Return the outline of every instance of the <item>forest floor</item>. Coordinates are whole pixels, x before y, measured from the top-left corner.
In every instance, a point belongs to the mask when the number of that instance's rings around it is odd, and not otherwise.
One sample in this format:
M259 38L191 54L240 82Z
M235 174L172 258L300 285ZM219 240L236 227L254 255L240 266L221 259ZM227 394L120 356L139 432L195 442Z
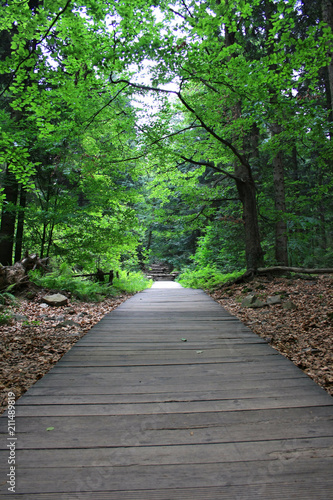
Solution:
M248 284L234 285L216 291L210 295L227 310L246 324L250 329L268 342L282 354L290 359L333 396L333 300L332 293L333 277L322 276L310 279L258 278ZM17 399L39 379L43 377L72 346L106 314L114 309L130 296L125 294L116 298L110 298L98 303L71 301L67 306L55 307L48 306L42 302L42 297L46 294L46 290L38 290L32 300L18 296L16 304L8 308L16 317L9 325L0 325L0 414L5 410L8 392L14 392ZM281 297L281 303L257 308L241 307L242 300L249 294L254 294L265 303L267 297Z
M30 387L47 373L71 347L108 313L117 307L132 295L124 294L115 298L108 298L101 302L85 302L70 300L68 306L54 307L48 306L42 302L42 297L50 293L49 290L37 290L33 300L27 300L24 296L18 297L14 305L6 308L6 313L10 312L16 317L9 325L0 325L0 415L6 409L8 392L13 392L17 400Z
M266 340L271 346L290 360L330 394L333 395L333 276L321 276L317 277L289 279L285 278L257 278L247 284L236 284L228 286L214 292L210 295L233 315L237 317L255 333ZM251 307L241 307L245 296L254 295L264 304L268 297L281 298L280 303L255 308Z

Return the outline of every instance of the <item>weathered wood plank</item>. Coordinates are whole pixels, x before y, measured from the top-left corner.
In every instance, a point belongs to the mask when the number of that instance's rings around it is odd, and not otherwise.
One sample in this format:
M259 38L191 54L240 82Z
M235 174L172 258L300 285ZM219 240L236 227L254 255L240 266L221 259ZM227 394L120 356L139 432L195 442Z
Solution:
M168 446L147 446L133 447L93 448L67 449L65 455L62 449L47 449L33 450L33 460L40 464L43 468L76 466L77 467L85 467L93 465L97 467L116 466L120 464L124 466L141 465L154 465L192 463L243 462L248 461L294 460L307 459L314 455L318 458L332 457L333 449L333 438L318 438L264 441L236 443L212 443L204 446L195 444ZM28 468L32 466L32 450L21 449L19 453L20 467ZM0 455L5 461L7 457L6 451L0 451Z
M177 389L180 394L188 390L192 387L199 391L210 390L218 390L224 387L228 387L231 394L234 389L241 387L245 390L256 388L259 392L262 387L271 388L281 388L281 391L287 385L293 385L298 384L304 381L308 385L310 380L299 370L296 375L294 374L288 376L279 374L275 374L267 373L264 378L261 373L253 376L233 378L224 382L220 377L218 381L210 380L209 384L201 378L191 382L191 380L187 383L177 383ZM29 394L34 395L51 394L66 395L89 394L118 394L123 391L124 394L143 393L156 391L169 394L175 392L175 383L165 383L158 387L153 383L148 386L143 385L142 381L138 380L130 385L127 382L126 386L112 383L100 384L97 379L97 385L88 384L77 386L72 386L67 384L63 386L52 386L43 381L43 385L40 381L29 389Z
M172 464L156 466L133 466L129 468L125 466L108 466L96 468L92 466L83 468L67 467L46 468L47 474L41 474L41 470L34 467L21 469L20 476L20 485L17 489L32 495L39 492L53 492L54 484L58 485L59 493L72 492L75 487L81 492L107 491L119 491L147 489L156 489L157 484L161 489L168 488L171 484L173 488L185 488L229 486L236 486L261 485L263 489L268 484L276 484L287 481L291 483L296 476L299 482L305 483L313 488L313 483L319 487L321 483L326 481L332 470L333 460L328 458L322 459L318 458L314 461L310 459L281 462L275 467L271 467L269 462L261 461L247 462L246 469L242 464L233 462L191 464ZM333 481L331 479L329 484L333 485Z
M322 481L313 477L310 488L309 483L301 478L298 480L292 479L287 482L284 478L280 483L266 484L266 483L250 485L234 485L188 488L180 487L182 488L153 489L145 490L147 489L120 491L94 491L93 496L93 500L258 500L276 499L281 500L326 500L332 500L333 480ZM34 493L33 500L92 500L91 492L80 491L80 489L75 483L73 492L59 493ZM11 500L22 500L22 495L10 494ZM316 491L316 496L313 498L313 491ZM27 500L32 500L31 497Z
M328 406L316 406L318 407L257 410L247 410L230 412L184 413L108 416L64 416L42 417L37 416L38 408L34 417L18 417L19 449L64 448L99 447L144 446L158 445L171 446L185 444L204 444L228 442L263 441L332 436L332 409ZM51 431L46 431L50 426L55 428Z
M150 414L152 415L160 413L166 414L177 413L201 413L221 411L234 411L283 408L296 408L322 405L325 406L332 406L325 394L312 395L310 403L308 394L301 396L279 396L273 397L207 401L203 406L202 401L180 402L172 402L146 403L112 404L114 403L104 404L100 403L88 404L46 405L38 404L38 416L82 416L93 415L97 416L104 415L131 415ZM28 416L34 416L36 412L36 405L31 406L23 406L18 410L17 415L21 417Z
M283 396L297 398L297 397L308 396L309 405L312 405L312 396L316 397L319 393L320 395L324 394L327 402L331 402L324 390L315 385L309 386L306 379L289 380L282 380L276 387L270 384L262 385L258 388L254 387L244 388L234 388L231 394L229 389L212 391L208 389L204 391L200 392L194 390L190 391L179 392L175 391L166 393L156 392L113 394L99 394L93 393L87 394L65 395L53 395L49 394L45 395L34 395L29 392L17 402L17 406L44 405L90 404L131 403L145 403L207 401L230 400L230 396L233 399L247 399L258 398L263 399Z
M284 358L201 291L177 288L173 290L153 289L136 295L109 314L72 348L53 369L21 398L17 405L17 494L9 494L13 500L186 500L255 500L292 500L332 500L333 399L290 362ZM1 442L7 443L7 421L5 415L0 418ZM7 449L0 451L0 464L6 463ZM0 470L0 478L5 477L6 467ZM5 481L0 482L0 492L4 491Z

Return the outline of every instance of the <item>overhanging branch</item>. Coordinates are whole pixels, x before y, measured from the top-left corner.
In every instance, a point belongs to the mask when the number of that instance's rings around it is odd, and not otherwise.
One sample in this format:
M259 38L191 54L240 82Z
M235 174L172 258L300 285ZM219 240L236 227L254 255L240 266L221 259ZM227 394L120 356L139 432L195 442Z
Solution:
M212 162L205 162L193 160L192 158L188 158L182 155L181 154L181 158L186 161L193 164L200 166L204 166L212 168L212 169L224 174L226 177L231 178L239 182L245 182L241 178L234 175L217 166Z
M107 107L120 95L123 90L129 86L127 85L124 86L124 87L117 92L115 96L110 99L105 105L92 115L93 116L89 119L88 123L84 129L85 132L87 129L98 115L99 114Z
M67 1L64 7L60 10L51 24L42 38L37 42L36 43L34 47L30 50L28 55L20 61L12 73L10 79L8 83L5 87L0 94L0 97L7 91L11 84L18 70L24 62L25 62L31 57L34 52L36 52L37 48L47 37L51 30L58 20L59 18L67 9L72 0L67 0Z
M244 156L237 150L233 144L225 139L215 132L213 128L206 124L205 122L192 107L184 98L180 91L169 90L140 84L137 84L125 79L113 80L112 73L110 76L110 82L114 84L123 83L136 89L141 90L146 90L161 93L172 94L177 96L184 106L198 121L203 129L205 130L219 142L231 151L246 169L250 172L251 168L248 162ZM238 177L220 170L220 171L233 178L240 181L245 182L240 178Z

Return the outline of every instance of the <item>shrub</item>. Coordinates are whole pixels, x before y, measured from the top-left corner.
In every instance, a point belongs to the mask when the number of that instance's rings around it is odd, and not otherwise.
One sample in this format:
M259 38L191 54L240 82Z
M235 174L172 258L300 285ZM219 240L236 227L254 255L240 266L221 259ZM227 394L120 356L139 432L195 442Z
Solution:
M213 266L206 266L206 267L194 269L187 269L179 276L177 281L184 287L193 288L199 288L206 289L211 291L217 288L221 285L225 283L242 275L245 271L244 269L239 271L235 271L231 273L225 273L217 268Z
M69 292L75 297L80 300L87 301L98 301L102 300L107 296L115 296L122 292L135 293L151 286L152 282L146 279L142 273L136 272L132 272L128 274L124 271L120 271L120 278L115 278L112 287L108 283L95 282L87 278L72 277L72 269L65 265L61 265L59 269L50 273L43 275L37 271L30 272L30 279L39 286L63 292Z

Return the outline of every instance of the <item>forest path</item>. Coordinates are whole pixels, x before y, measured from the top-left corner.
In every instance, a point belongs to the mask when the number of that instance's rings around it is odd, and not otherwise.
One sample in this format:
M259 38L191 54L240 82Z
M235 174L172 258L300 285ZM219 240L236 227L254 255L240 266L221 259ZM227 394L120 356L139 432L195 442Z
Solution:
M8 492L9 455L7 413L0 417L1 433L0 492L13 499L56 500L227 500L276 499L333 500L333 399L300 370L200 290L185 289L173 282L156 282L152 288L139 293L108 314L65 355L50 372L29 389L19 400L16 407L15 463L16 493Z

